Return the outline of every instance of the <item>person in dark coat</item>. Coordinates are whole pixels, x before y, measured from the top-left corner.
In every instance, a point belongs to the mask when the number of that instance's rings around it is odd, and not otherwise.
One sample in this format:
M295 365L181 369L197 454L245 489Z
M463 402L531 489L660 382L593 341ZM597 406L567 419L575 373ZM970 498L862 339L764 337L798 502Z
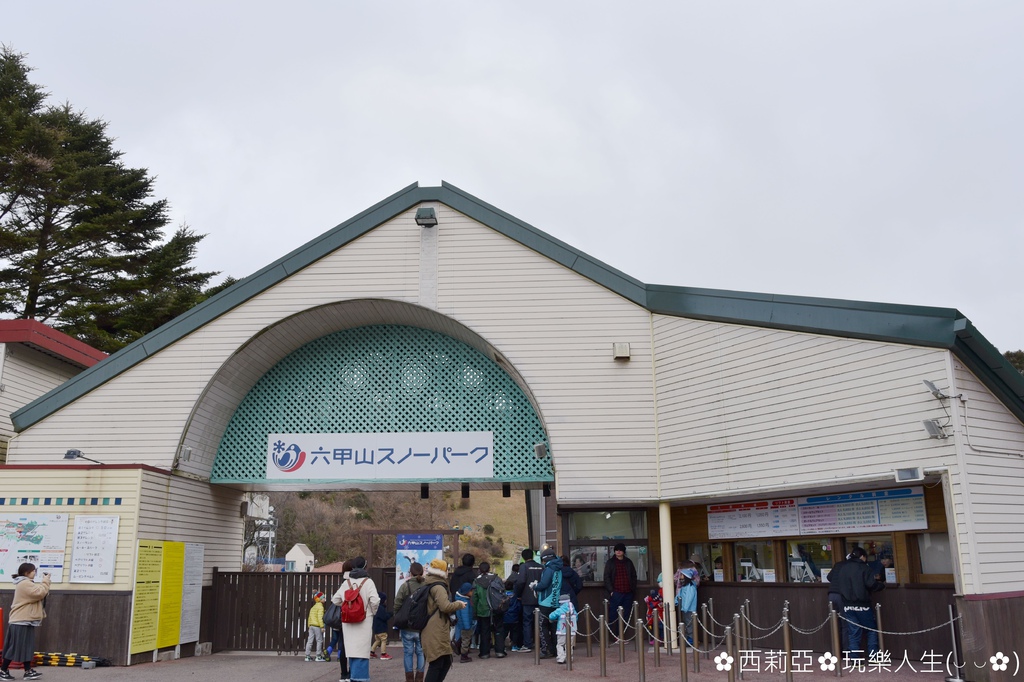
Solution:
M609 601L609 617L612 621L613 632L617 627L614 622L618 617L618 608L622 608L623 618L629 619L633 605L634 597L637 585L637 574L634 564L625 554L626 547L624 543L617 543L614 547L614 556L605 564L604 573L604 585Z
M854 658L862 658L866 650L871 661L877 657L879 640L875 612L871 604L871 594L885 588L885 583L879 580L872 567L868 565L866 551L860 547L855 547L848 556L847 560L840 562L833 567L828 576L830 585L835 587L842 599L843 613L847 628L847 643L849 655ZM866 633L867 649L862 648L862 636Z
M575 569L571 567L568 557L563 555L561 558L563 563L561 594L567 594L575 610L579 612L578 594L583 590L583 581L579 574Z
M522 557L524 561L519 570L514 589L514 593L522 605L522 628L523 640L519 652L531 652L534 641L534 613L537 609L537 596L530 584L539 581L544 568L539 563L533 560L533 551L528 548L522 551Z

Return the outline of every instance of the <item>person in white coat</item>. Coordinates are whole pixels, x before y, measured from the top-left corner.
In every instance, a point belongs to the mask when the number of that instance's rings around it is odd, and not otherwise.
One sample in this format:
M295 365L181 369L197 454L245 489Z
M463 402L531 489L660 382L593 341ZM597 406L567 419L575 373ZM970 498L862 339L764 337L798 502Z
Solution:
M372 631L373 617L379 606L378 589L367 573L365 558L360 556L351 560L352 570L345 575L341 587L332 597L332 603L343 605L345 592L350 589L358 589L362 599L366 613L364 620L357 623L342 623L342 632L346 654L349 660L350 682L370 682L369 657L371 642L373 638Z

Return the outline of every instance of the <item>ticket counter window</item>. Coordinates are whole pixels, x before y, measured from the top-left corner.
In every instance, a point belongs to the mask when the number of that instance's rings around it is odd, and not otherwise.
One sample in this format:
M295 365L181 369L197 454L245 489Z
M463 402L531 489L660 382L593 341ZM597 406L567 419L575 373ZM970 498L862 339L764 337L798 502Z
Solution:
M585 582L603 582L604 567L608 560L614 556L614 545L620 542L626 545L626 556L631 559L636 569L639 584L650 581L646 510L630 511L616 510L595 512L570 512L563 515L568 540L570 564Z
M692 543L681 547L685 549L677 559L677 564L686 560L694 561L701 575L701 582L709 582L714 580L715 559L718 559L717 568L722 569L721 557L723 552L721 543Z
M867 554L868 562L878 561L884 555L893 556L893 539L891 535L878 535L876 536L858 536L846 538L846 553L850 552L856 547L862 547Z
M828 538L803 538L787 541L787 556L788 580L792 582L821 582L822 569L830 569L834 563L831 542Z
M736 580L742 581L775 582L774 557L773 547L771 541L744 541L735 543L735 558Z

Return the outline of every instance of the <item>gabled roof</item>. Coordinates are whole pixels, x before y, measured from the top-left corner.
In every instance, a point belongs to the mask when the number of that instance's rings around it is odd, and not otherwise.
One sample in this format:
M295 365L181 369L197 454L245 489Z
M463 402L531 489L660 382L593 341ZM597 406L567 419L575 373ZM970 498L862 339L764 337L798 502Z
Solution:
M458 211L633 302L656 313L712 321L949 349L1000 399L1017 418L1024 422L1024 378L956 309L924 307L644 284L457 188L443 181L440 187L409 186L319 236L178 317L12 414L15 430L23 430L227 312L385 222L423 202L438 202Z

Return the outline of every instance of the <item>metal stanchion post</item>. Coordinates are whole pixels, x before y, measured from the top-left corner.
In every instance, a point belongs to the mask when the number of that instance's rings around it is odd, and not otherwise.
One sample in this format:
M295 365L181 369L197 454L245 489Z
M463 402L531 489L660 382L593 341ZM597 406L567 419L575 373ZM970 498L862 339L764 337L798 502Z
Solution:
M882 606L880 603L876 603L876 627L878 631L878 652L886 651L884 639L882 613Z
M573 667L573 663L574 641L575 637L573 631L571 617L567 613L565 620L565 627L566 631L565 635L566 639L565 645L566 653L566 661L567 669L571 671Z
M747 632L746 631L747 626L746 609L747 605L746 602L740 605L740 618L736 641L737 641L737 649L746 649L745 644Z
M736 665L732 668L739 668L739 651L742 647L742 631L739 619L739 613L732 613L732 631L736 634L732 639L732 649L729 653L732 657L732 662ZM743 671L739 671L739 680L743 679Z
M672 640L675 638L668 633L675 633L670 627L671 621L671 617L667 621L663 619L661 627L665 643L666 653L670 658L672 655ZM680 622L677 618L675 622Z
M729 655L733 655L733 634L731 625L725 628L725 650ZM728 670L728 682L735 682L736 677L735 674L736 667L738 667L738 661L734 657L734 662L737 665L730 666Z
M714 646L715 639L714 634L714 630L715 626L712 620L709 624L709 610L708 603L702 604L702 616L703 626L700 639L703 645L699 647L708 653ZM696 632L695 630L695 645L696 643Z
M679 657L680 661L680 678L681 682L688 682L688 669L686 651L685 646L681 644L680 655ZM679 624L680 632L680 642L682 642L684 629L684 626L680 620Z
M603 609L604 621L606 625L610 626L609 603L606 598L603 602Z
M623 609L620 605L617 610L617 624L619 656L619 662L622 663L625 661L625 654L624 625L625 623L623 615Z
M752 646L751 614L750 607L750 602L749 598L744 600L745 609L744 614L745 616L743 625L745 637L744 638L745 648L749 650Z
M541 614L539 608L535 608L533 613L534 619L534 634L533 651L536 665L539 665L541 652L540 649L540 643L541 639L540 634L540 618Z
M840 631L838 615L834 608L834 606L830 601L830 614L832 638L832 644L834 651L834 655L838 658L842 658L842 654L840 638ZM842 665L836 665L836 677L842 677Z
M660 654L662 646L662 642L658 635L658 624L660 623L660 619L656 619L655 626L655 632L653 633L654 645L654 662L656 668L660 668Z
M605 616L601 615L598 623L599 631L599 668L601 677L607 677L606 659L607 651L607 623Z
M964 680L959 676L958 653L954 614L953 613L953 606L949 604L950 622L952 641L952 654L953 664L955 671L951 676L945 678L946 682L964 682Z
M641 648L643 643L642 638L640 635L640 630L637 630L634 642L636 650L638 654L642 649ZM630 616L639 619L639 603L634 600L631 611Z
M591 622L592 613L589 605L586 606L584 611L585 617L585 635L587 654L588 658L592 656L592 646L591 635L592 637Z
M638 651L639 682L645 682L645 650L641 648ZM636 621L636 632L637 642L640 638L640 634L644 628L644 624L642 619L638 618Z
M694 673L700 673L699 656L699 651L696 643L697 639L696 634L698 630L698 624L697 613L693 611L692 618L692 630L694 642L693 647L693 651ZM685 655L681 652L681 657L685 659ZM685 649L681 650L685 652Z
M792 661L792 648L791 633L788 615L783 615L783 638L785 654L785 676L786 682L793 682Z

